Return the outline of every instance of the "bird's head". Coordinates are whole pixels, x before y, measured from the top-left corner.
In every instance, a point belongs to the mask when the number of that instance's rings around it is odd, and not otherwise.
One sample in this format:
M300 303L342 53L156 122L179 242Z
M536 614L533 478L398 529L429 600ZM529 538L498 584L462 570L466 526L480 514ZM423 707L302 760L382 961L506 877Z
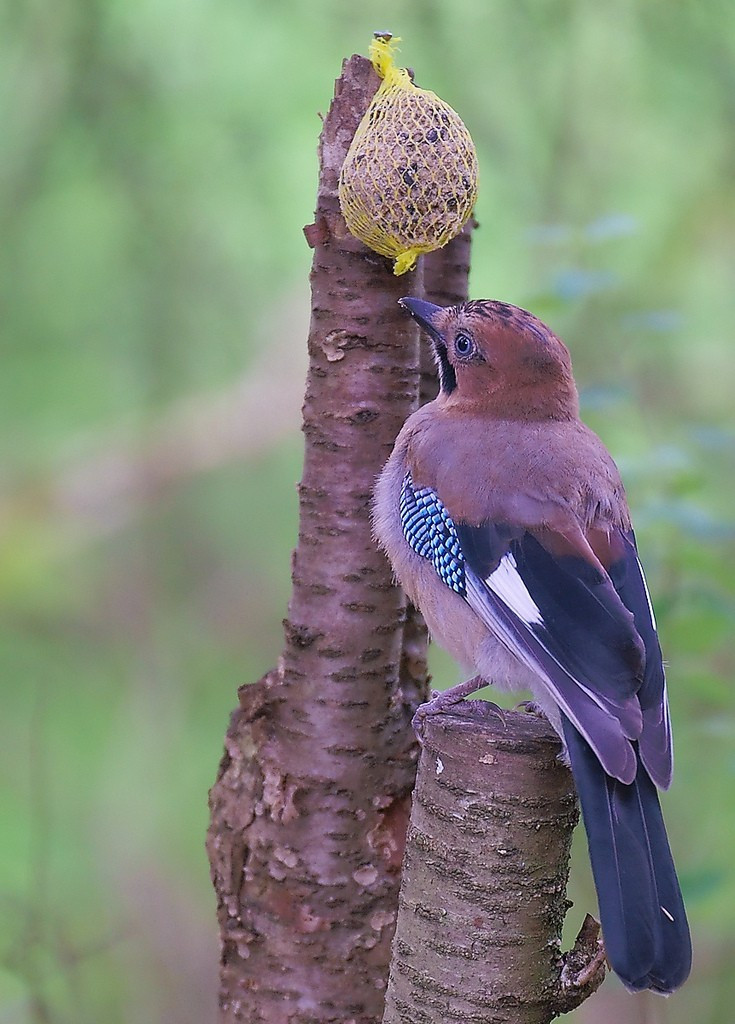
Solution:
M432 341L440 379L440 401L463 408L473 408L501 419L559 420L576 418L578 412L578 399L568 350L561 340L538 318L521 308L493 300L475 300L451 307L442 307L420 299L408 297L399 301L428 334Z

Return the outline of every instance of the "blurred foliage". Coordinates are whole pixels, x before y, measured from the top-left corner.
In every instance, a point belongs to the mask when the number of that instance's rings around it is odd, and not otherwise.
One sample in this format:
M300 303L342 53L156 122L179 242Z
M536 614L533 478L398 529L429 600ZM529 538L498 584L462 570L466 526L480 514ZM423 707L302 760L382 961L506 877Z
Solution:
M276 659L288 591L301 449L297 398L284 410L274 403L274 370L292 382L303 373L310 255L301 233L314 204L317 136L343 56L366 49L372 30L386 28L403 37L403 60L461 113L476 140L482 173L471 293L521 303L548 319L572 349L587 421L602 435L624 471L668 659L679 771L665 808L695 931L696 973L681 994L646 1010L612 982L575 1015L578 1021L656 1021L724 1024L732 1019L735 892L734 499L733 357L735 184L735 7L716 0L453 0L266 2L117 0L8 1L0 11L0 64L3 371L0 375L0 670L4 684L0 757L0 1019L9 1022L213 1022L218 944L204 845L206 801L238 683L256 679ZM208 450L216 431L192 430L203 457L188 462L194 444L171 427L271 368L270 382L237 429L215 414L228 442ZM573 884L578 918L594 898L581 855ZM438 653L434 671L446 683L457 673ZM167 457L147 458L164 431Z

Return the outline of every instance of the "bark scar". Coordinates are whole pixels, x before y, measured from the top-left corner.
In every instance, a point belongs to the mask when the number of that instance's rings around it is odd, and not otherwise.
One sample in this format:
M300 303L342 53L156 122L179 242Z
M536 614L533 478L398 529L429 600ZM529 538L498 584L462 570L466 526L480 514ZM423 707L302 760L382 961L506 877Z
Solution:
M346 350L352 347L364 347L366 340L363 336L357 335L352 332L342 329L336 329L329 332L323 339L319 341L320 346L324 352L328 361L333 362L339 361L344 358Z

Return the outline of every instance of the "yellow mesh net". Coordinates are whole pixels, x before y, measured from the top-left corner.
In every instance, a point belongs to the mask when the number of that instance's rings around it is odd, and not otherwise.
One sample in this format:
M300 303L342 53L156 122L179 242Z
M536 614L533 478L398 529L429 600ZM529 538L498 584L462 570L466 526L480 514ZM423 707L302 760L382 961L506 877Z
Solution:
M377 33L368 51L374 67L383 80L356 131L340 173L339 202L349 231L377 253L393 258L396 276L413 268L419 255L442 247L457 235L471 215L477 197L478 175L477 156L471 136L457 113L433 92L415 87L407 70L394 66L394 52L399 39Z

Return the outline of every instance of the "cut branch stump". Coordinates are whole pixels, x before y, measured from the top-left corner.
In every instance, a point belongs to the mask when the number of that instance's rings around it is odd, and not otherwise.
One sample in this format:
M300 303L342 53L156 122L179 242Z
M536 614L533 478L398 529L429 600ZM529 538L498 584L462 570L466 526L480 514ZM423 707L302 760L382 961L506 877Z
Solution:
M406 849L393 954L383 1024L544 1024L582 1002L604 979L604 952L599 944L597 923L587 922L585 954L568 964L560 946L562 924L569 905L566 896L570 844L578 813L571 773L559 760L560 742L546 721L534 715L498 711L484 701L465 701L454 709L426 720Z

